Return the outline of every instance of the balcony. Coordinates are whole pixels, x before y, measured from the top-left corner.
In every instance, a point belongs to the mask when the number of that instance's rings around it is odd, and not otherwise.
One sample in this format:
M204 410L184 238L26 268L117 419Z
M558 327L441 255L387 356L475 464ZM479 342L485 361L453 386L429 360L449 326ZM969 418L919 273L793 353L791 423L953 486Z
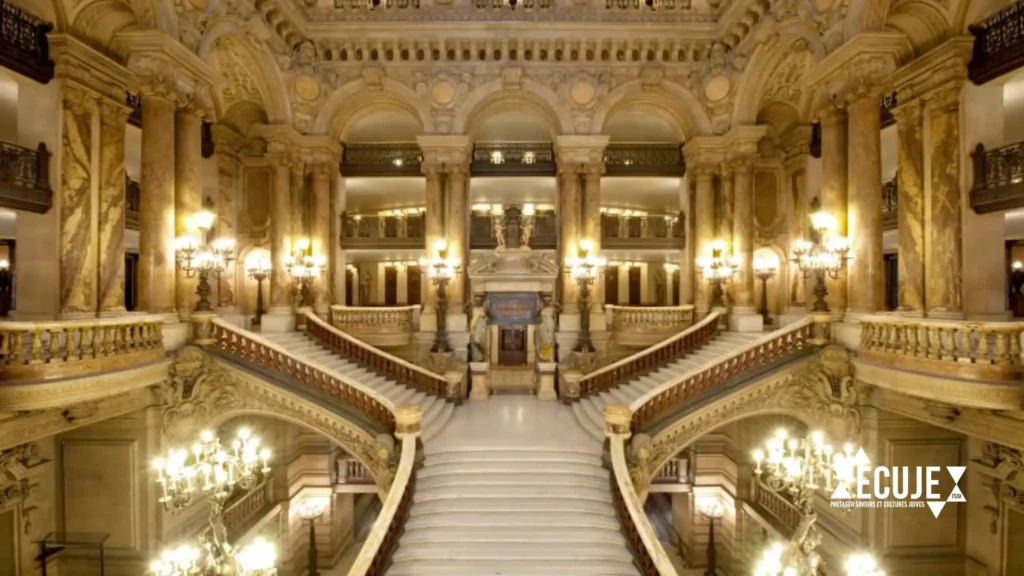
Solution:
M897 230L898 226L898 197L899 193L898 184L898 175L892 179L882 184L882 221L883 231Z
M606 176L648 176L681 177L685 174L685 165L680 144L671 143L667 144L613 143L607 147L605 154Z
M412 213L400 213L392 215L382 215L368 216L343 214L341 243L346 249L361 248L414 249L422 249L425 245L425 213L417 210Z
M655 216L634 214L629 211L601 210L602 249L682 249L685 245L685 237L683 227L679 223L683 221L683 216L661 215Z
M47 34L53 29L53 25L38 18L3 0L0 0L0 58L0 64L18 73L44 84L54 77L54 63L50 60Z
M681 306L628 306L606 305L605 308L609 316L609 324L612 328L614 341L625 347L647 348L685 330L693 324L695 308L691 305Z
M501 223L501 217L474 207L470 220L470 249L494 249L498 247L497 233ZM527 244L531 249L555 249L557 245L557 217L553 210L538 208L533 218L533 231ZM509 229L504 231L507 238L511 233Z
M1024 143L1020 142L987 151L980 142L972 155L974 175L974 183L970 193L971 208L978 214L997 212L1024 207Z
M416 142L401 142L399 143L350 144L344 145L341 166L341 173L347 177L374 176L421 176L422 153Z
M556 170L552 143L548 142L478 142L474 146L471 170L472 176L555 176Z
M415 329L418 324L420 305L389 307L350 307L334 305L331 309L331 322L332 326L372 346L385 349L405 346L412 342Z
M971 81L979 86L1019 68L1024 61L1024 5L1014 3L1005 9L979 24L970 26L969 30L974 37L973 53L968 68L968 74Z
M44 214L52 207L53 195L48 179L50 154L43 142L35 150L0 141L0 206L7 208Z
M126 175L125 178L125 225L127 229L139 231L139 214L141 199L141 190L139 181L133 180Z

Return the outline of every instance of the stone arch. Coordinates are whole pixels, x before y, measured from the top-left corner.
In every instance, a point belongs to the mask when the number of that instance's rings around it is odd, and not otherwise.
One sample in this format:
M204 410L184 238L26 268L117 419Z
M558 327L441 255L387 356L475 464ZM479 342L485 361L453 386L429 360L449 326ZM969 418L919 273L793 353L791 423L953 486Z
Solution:
M662 81L660 90L644 90L641 80L632 80L621 85L604 97L595 110L591 126L591 134L602 134L610 118L626 110L642 110L657 115L674 127L681 142L696 136L712 133L711 120L703 106L686 88L672 82Z
M380 89L374 89L363 79L353 81L346 84L330 95L314 121L312 134L330 134L339 140L353 122L379 111L401 111L414 117L423 128L423 133L434 133L434 123L428 106L418 97L416 93L403 84L388 78L382 78Z
M808 51L811 55L811 62L820 61L826 54L817 33L804 23L789 23L781 29L786 35L777 42L767 42L758 47L752 56L740 81L734 106L732 122L732 126L754 124L761 109L763 97L772 78L787 61L796 54ZM805 92L796 109L802 118L806 118L809 101Z
M138 27L139 19L134 8L130 3L120 0L88 0L80 3L67 2L64 6L65 30L82 39L92 46L104 52L108 50L116 34L123 30Z
M944 11L933 3L926 0L909 0L894 4L886 19L885 26L904 35L909 40L915 55L921 55L937 46L948 37L950 26L947 16Z
M860 0L848 3L848 10L843 24L844 40L849 40L861 32L878 32L883 31L886 19L894 0Z
M547 126L552 136L574 134L575 130L570 112L560 105L556 94L537 82L529 79L522 79L522 89L506 89L504 79L499 78L483 85L470 92L455 114L452 132L456 134L469 134L491 116L501 113L519 110L528 112L542 119Z
M951 33L968 34L970 25L979 23L1008 6L1006 0L954 0L954 7L950 11L953 16Z

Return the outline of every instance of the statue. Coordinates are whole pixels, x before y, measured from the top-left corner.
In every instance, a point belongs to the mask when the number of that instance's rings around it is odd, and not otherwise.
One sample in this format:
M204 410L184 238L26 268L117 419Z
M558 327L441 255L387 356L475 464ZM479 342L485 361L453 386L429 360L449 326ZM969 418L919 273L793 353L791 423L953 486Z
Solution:
M499 248L505 248L507 239L506 234L506 218L503 216L493 216L493 222L495 237Z
M537 330L537 336L538 344L537 349L538 361L547 363L555 362L555 335L557 327L557 307L553 302L551 294L544 294L542 298L543 306L540 311L540 321Z
M472 310L470 324L470 362L489 362L487 347L487 336L488 330L486 308L483 295L475 295Z

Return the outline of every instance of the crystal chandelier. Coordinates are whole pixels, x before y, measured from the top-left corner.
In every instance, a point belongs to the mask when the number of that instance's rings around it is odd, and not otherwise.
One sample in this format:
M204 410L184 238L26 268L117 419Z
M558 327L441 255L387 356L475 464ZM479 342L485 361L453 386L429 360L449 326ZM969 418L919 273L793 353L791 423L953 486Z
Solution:
M295 242L295 248L292 254L287 257L286 265L288 273L299 282L299 308L309 307L313 305L312 296L312 282L321 275L326 262L322 256L313 254L311 243L308 238L298 238Z
M209 236L216 217L212 212L204 210L193 215L190 221L190 227L198 230L200 237L186 236L175 239L175 254L177 266L183 270L188 278L199 277L196 292L199 298L195 308L196 312L213 312L212 304L209 300L212 290L209 280L210 276L218 278L234 260L235 239L229 238L220 238L210 241Z
M793 259L798 265L805 279L815 277L815 283L813 291L815 298L812 309L815 312L830 312L825 298L828 292L825 282L826 277L837 279L845 268L847 263L852 257L850 253L850 243L847 238L835 235L837 224L835 217L828 213L819 211L810 216L816 239L814 243L804 240L799 240L794 244Z

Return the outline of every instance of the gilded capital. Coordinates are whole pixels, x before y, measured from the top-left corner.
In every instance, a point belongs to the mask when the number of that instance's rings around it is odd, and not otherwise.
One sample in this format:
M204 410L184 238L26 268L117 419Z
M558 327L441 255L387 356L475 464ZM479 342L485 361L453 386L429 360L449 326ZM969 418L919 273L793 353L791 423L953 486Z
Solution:
M98 102L98 107L100 115L100 119L103 126L117 129L119 128L123 130L126 122L132 110L123 102L116 102L102 97Z

